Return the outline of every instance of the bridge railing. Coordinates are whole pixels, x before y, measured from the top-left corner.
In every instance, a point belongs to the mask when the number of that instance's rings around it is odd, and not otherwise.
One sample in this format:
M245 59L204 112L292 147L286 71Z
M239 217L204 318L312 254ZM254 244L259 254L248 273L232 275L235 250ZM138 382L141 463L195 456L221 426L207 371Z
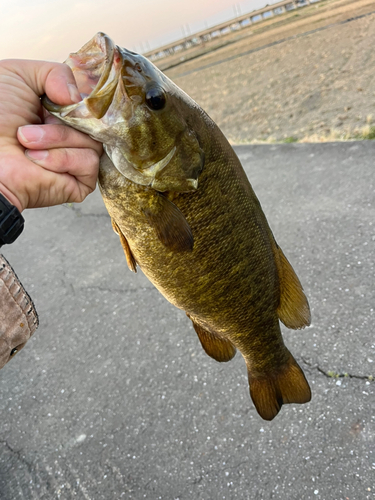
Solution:
M147 52L142 55L148 57L152 62L201 44L211 40L260 22L270 18L313 3L319 2L321 0L284 0L279 2L240 16L236 18L196 33L179 40Z

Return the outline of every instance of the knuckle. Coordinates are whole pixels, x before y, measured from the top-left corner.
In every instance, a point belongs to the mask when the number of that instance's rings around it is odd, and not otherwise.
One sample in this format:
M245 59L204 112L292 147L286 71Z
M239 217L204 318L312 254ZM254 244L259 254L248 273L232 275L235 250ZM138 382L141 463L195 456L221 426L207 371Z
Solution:
M98 155L95 151L91 149L75 148L62 148L58 150L58 163L60 164L60 168L71 170L71 169L76 170L78 167L80 171L89 168L90 170L93 168L98 168L99 164L99 159Z
M59 139L62 143L67 142L65 141L69 140L70 131L69 127L66 126L61 124L62 125L57 125L56 123L56 127L58 127Z
M56 150L56 154L58 155L58 162L61 166L62 167L69 167L72 162L72 156L70 151L66 148L62 148L58 150Z
M90 149L85 150L87 151L87 156L90 161L90 163L97 164L99 164L99 157L96 151L95 150L90 148Z

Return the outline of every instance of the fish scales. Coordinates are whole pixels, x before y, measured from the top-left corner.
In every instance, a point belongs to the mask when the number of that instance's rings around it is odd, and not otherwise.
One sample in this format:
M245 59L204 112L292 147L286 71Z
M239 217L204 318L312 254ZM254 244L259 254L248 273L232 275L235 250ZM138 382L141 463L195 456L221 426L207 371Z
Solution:
M100 33L66 61L74 71L79 71L82 88L86 85L82 65L87 51L97 52L96 74L108 74L106 82L101 76L89 96L80 103L69 107L59 107L44 98L45 107L68 124L103 142L106 153L100 163L99 186L115 231L119 234L130 269L135 270L138 265L149 279L170 302L185 311L192 322L204 350L217 361L230 361L238 348L247 364L251 398L263 419L272 420L284 403L305 403L311 399L310 389L302 371L284 344L280 329L279 318L290 328L302 328L310 322L309 307L298 278L275 241L259 202L234 151L220 130L201 108L143 57L116 46L106 35Z
M174 203L186 217L194 235L194 249L182 257L181 253L168 250L160 241L153 227L149 226L140 232L138 228L144 226L145 220L139 208L138 193L144 193L144 188L126 180L121 190L124 195L119 198L118 189L112 190L106 176L105 169L101 168L99 179L102 194L109 212L127 239L136 260L145 274L157 287L170 302L197 318L197 322L212 329L217 333L235 335L254 326L257 309L269 307L273 318L278 304L277 284L278 278L270 243L262 230L263 221L260 213L250 209L253 199L245 195L243 182L236 181L231 174L232 165L226 164L229 179L225 197L220 196L220 184L225 185L225 176L220 183L210 183L211 169L215 172L216 161L205 161L209 168L201 175L199 191L195 194L181 194L173 198ZM240 210L233 215L230 204L236 204L240 197L244 199ZM249 336L244 340L249 346L253 338Z

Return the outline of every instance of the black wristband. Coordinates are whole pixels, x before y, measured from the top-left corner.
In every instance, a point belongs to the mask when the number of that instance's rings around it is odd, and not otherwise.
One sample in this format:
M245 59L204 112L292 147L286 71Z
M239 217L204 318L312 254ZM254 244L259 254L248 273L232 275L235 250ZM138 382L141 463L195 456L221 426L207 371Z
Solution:
M18 209L14 206L0 193L0 247L6 244L10 244L14 242L22 232L24 228L24 219Z

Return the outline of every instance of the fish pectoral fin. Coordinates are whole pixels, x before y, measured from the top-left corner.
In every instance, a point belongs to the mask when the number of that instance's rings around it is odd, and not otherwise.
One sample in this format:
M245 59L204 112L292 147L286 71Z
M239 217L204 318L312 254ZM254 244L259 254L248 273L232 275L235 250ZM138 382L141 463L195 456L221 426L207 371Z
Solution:
M155 192L155 196L151 197L147 206L142 207L142 211L148 222L155 230L160 241L169 249L175 251L192 251L194 243L193 235L190 227L185 217L175 204L170 201L161 193Z
M301 404L309 402L311 398L311 390L303 372L293 357L288 351L290 358L281 368L274 370L271 374L267 373L263 375L253 375L248 368L248 374L251 398L260 416L266 420L272 420L278 413L283 404L293 403L297 403Z
M232 343L228 340L218 336L217 334L207 331L192 320L192 319L187 313L187 315L192 321L195 330L197 334L202 346L204 350L208 355L214 359L219 362L225 362L230 361L234 357L236 353L236 349Z
M134 257L127 240L116 223L113 219L111 219L112 227L115 233L119 235L120 241L123 248L128 266L130 270L136 273L137 271L137 263Z
M280 285L280 302L277 311L278 317L286 327L293 329L300 329L310 325L311 317L309 305L301 284L294 270L282 251L275 241L275 248L274 250Z

